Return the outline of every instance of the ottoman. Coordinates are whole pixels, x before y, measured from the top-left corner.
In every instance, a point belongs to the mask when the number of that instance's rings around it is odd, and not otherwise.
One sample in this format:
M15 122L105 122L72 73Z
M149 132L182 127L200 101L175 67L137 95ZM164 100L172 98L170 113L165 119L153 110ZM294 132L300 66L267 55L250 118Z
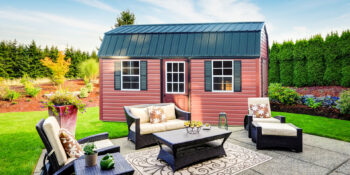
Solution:
M252 122L251 135L252 133L252 141L256 143L256 149L273 148L288 148L297 152L302 152L302 129L297 127L290 123L270 123Z

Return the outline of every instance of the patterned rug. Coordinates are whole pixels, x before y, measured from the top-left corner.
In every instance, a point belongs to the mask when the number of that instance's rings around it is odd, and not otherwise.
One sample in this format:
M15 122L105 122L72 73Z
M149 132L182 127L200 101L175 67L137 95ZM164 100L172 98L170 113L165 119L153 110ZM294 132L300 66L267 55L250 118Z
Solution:
M179 170L173 173L170 167L164 162L156 159L159 152L159 148L153 148L145 150L132 153L126 155L126 160L134 167L135 171L135 175L169 175L173 174L178 175L193 175L216 174L226 174L228 175L235 174L267 161L271 159L271 157L230 143L226 142L224 146L227 156L227 157L216 158L199 163Z

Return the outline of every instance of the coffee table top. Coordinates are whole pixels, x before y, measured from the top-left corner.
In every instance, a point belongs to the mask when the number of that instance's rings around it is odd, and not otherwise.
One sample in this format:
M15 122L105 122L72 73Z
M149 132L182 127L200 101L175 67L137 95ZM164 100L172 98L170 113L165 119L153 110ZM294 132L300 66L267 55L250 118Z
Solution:
M80 159L74 161L74 165L75 173L77 175L86 175L84 174L90 175L88 174L95 175L116 175L129 174L133 174L134 170L131 166L124 158L120 153L114 153L110 154L114 157L115 165L114 164L114 169L106 170L101 170L100 164L100 160L106 155L102 155L98 156L97 164L96 166L88 167L85 166L85 159L83 158L78 158Z
M153 134L156 138L160 140L164 143L169 146L184 145L205 142L227 137L233 132L227 130L218 128L216 127L211 127L211 129L209 130L205 130L201 129L201 131L197 134L191 134L187 133L186 129L181 129L162 132L154 133Z

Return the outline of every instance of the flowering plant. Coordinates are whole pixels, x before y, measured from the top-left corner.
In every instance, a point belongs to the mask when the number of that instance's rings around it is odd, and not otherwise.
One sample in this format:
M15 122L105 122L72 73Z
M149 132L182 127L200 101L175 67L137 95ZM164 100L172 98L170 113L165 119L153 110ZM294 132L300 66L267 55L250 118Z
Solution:
M42 104L43 102L42 108L46 108L47 107L52 110L52 112L56 115L58 115L58 112L56 108L58 106L72 105L76 107L80 113L86 112L86 104L85 104L73 93L68 91L60 90L59 90L54 93L49 94L48 101L43 101ZM69 113L68 108L66 108L65 111L65 113Z

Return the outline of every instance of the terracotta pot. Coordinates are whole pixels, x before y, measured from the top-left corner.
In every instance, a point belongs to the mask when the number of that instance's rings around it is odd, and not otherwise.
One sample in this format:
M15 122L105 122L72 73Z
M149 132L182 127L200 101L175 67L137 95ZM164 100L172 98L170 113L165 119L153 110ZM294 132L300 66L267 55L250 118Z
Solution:
M56 106L57 115L55 115L53 111L49 108L48 110L49 112L49 116L54 116L57 120L61 128L64 128L71 132L72 135L75 136L76 123L77 117L77 108L73 105L67 105L63 106ZM66 109L67 107L67 111L66 113Z
M97 159L98 155L96 151L95 153L91 155L86 155L85 153L85 165L88 166L95 166L97 163Z

